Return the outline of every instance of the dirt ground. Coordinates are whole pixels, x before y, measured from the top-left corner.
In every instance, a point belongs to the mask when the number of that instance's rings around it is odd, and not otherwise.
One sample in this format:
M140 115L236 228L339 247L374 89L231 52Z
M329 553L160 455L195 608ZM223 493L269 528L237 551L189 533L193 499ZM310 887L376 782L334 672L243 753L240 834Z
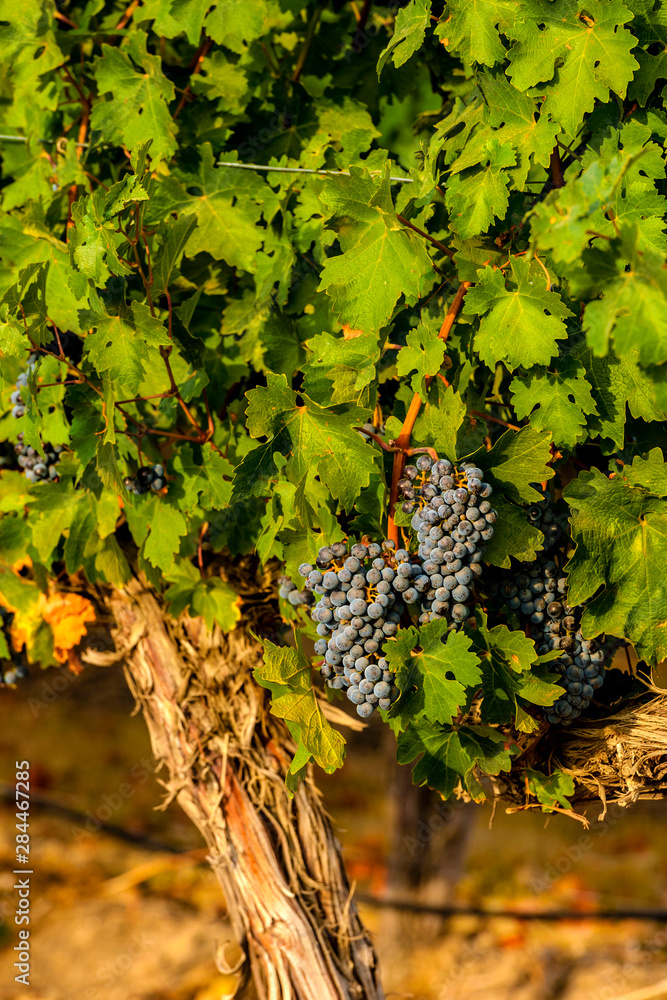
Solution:
M160 811L161 788L154 778L149 744L142 717L136 716L120 670L87 670L78 679L55 669L38 674L16 691L0 691L0 782L13 784L15 759L31 761L32 790L65 810L57 813L34 801L31 814L32 913L31 932L32 972L30 989L15 982L14 804L0 803L0 998L42 1000L221 1000L254 995L237 973L218 971L236 964L224 900L205 862L201 838L175 805ZM566 817L496 814L489 829L490 809L477 810L466 860L453 898L458 905L530 910L556 908L574 911L585 919L554 922L460 916L439 922L412 914L399 918L364 902L361 907L383 961L386 991L393 996L425 1000L636 1000L667 999L667 926L647 920L602 921L585 915L595 909L667 909L666 804L656 803L614 812L587 832ZM380 896L386 891L389 817L387 790L392 768L379 725L350 739L350 751L344 772L322 778L327 805L337 825L349 871L359 893ZM405 851L418 852L441 820L435 811L405 840ZM99 829L101 820L138 839L134 844Z

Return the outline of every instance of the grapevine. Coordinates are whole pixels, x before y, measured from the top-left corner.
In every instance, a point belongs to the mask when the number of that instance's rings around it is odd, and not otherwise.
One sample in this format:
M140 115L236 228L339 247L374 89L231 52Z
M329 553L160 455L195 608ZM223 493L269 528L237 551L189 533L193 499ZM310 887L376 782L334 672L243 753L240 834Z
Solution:
M600 722L625 699L651 697L641 680L667 655L665 368L667 361L664 177L667 126L659 74L660 15L634 3L596 5L584 15L568 0L555 18L526 4L471 13L461 0L436 5L412 0L387 13L377 5L258 3L252 17L240 3L189 11L189 5L107 4L104 14L69 2L50 12L29 0L25 31L7 35L8 58L18 64L3 103L0 304L0 604L14 615L22 665L64 663L43 608L61 590L89 599L142 582L174 618L200 618L208 631L243 631L264 650L253 680L271 690L270 707L290 730L299 776L310 763L332 770L343 765L346 745L324 698L392 729L399 761L444 795L481 796L480 777L502 775L508 795L526 794L526 756L536 739L541 793L553 778L551 749L586 720ZM394 122L388 112L413 94L415 121ZM29 117L24 109L32 93L41 95ZM278 714L292 696L295 716Z

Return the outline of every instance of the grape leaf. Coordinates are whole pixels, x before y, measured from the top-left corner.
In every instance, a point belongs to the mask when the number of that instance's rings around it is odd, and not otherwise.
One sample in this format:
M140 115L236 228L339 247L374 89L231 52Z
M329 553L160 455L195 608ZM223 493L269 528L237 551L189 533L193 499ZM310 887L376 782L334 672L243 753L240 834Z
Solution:
M443 341L434 336L425 324L421 324L417 329L408 333L406 340L407 346L401 348L397 355L396 362L398 376L403 377L414 371L410 383L413 392L419 392L423 402L426 402L426 378L435 375L441 367L445 353L445 346Z
M129 308L123 306L117 315L90 312L86 315L95 332L89 333L85 342L88 359L100 374L106 375L131 396L138 390L148 365L156 362L146 348L169 344L169 337L162 323L151 315L147 304L134 301Z
M576 550L567 568L569 583L569 601L573 606L590 600L582 620L584 636L591 637L603 632L626 639L634 644L640 658L655 664L667 656L667 581L663 570L667 553L667 501L650 495L639 483L639 470L634 470L632 480L619 476L609 479L595 469L581 474L563 491L571 509L572 535ZM649 482L653 481L656 472L652 469Z
M274 207L272 191L262 178L247 171L215 166L215 157L210 143L205 143L198 148L196 159L189 170L174 171L173 175L164 180L151 205L151 211L160 220L165 212L173 211L186 216L196 215L198 225L188 239L185 249L186 256L193 257L204 251L245 271L254 272L257 267L257 255L267 236L266 230L259 226L263 208L270 216Z
M510 751L506 748L504 736L492 727L484 725L453 727L455 726L424 722L410 726L407 730L399 735L397 742L397 759L400 764L407 764L420 757L412 771L414 784L426 785L441 793L445 798L450 796L459 784L478 801L484 800L485 796L474 775L475 768L486 774L496 775L503 771L509 771L511 764Z
M589 349L580 352L579 356L585 367L588 380L597 411L588 416L588 426L591 437L599 435L602 447L606 452L623 449L625 437L626 405L633 417L640 417L648 422L667 420L667 411L660 405L654 381L638 364L639 352L636 347L619 356L611 349L605 357L599 358Z
M468 64L477 63L488 66L492 66L505 59L506 51L500 38L501 34L511 34L511 28L520 15L521 5L517 0L447 0L443 14L436 31L443 45L459 56Z
M479 164L485 169L463 173L453 172L446 186L445 201L450 214L450 227L462 239L467 239L487 230L495 218L504 218L509 202L507 169L516 165L516 152L511 146L494 135L485 142L480 154Z
M175 221L171 219L161 227L160 236L160 245L152 260L152 293L155 298L168 289L185 248L197 222L196 218L189 216L182 216Z
M165 571L169 570L180 547L181 539L187 532L187 523L184 517L176 507L165 498L154 496L139 498L143 503L143 515L150 528L150 532L143 546L143 554L146 559L155 566Z
M501 271L488 268L478 270L478 284L469 290L464 301L464 312L481 317L479 329L474 338L474 346L482 359L492 370L500 360L511 370L538 364L547 364L558 351L557 341L568 337L564 320L572 314L557 293L546 288L546 278L539 268L531 266L525 258L510 257L511 278L505 279Z
M206 580L200 580L194 588L190 602L192 614L201 616L211 632L216 623L224 633L234 629L240 618L242 599L227 582L219 578L214 578Z
M471 432L471 420L467 416L467 409L464 399L452 387L443 385L440 379L436 379L428 389L426 404L416 422L413 434L413 441L422 445L433 447L441 457L454 459L464 454L470 448ZM481 428L474 443L480 443L486 431Z
M433 722L450 722L467 704L481 677L478 657L470 651L472 640L461 632L453 632L448 622L442 618L418 629L414 627L399 630L396 640L386 644L384 654L389 663L389 668L396 673L396 683L402 694L391 710L390 723L397 733L404 730L415 720L426 719Z
M133 149L148 139L152 140L151 153L153 158L170 157L177 148L176 136L178 129L170 114L167 105L175 96L174 84L162 73L160 56L148 53L146 33L134 29L119 48L103 44L101 57L94 61L94 72L99 93L110 95L108 100L95 102L91 117L91 127L99 130L107 141L121 144Z
M390 56L395 66L400 67L416 53L423 43L426 29L430 22L431 6L431 0L410 0L409 4L401 8L396 15L393 37L378 58L377 71L379 78L386 63Z
M517 698L520 692L529 696L530 688L525 688L523 674L529 672L532 664L537 658L534 642L521 632L512 632L504 625L498 625L491 629L488 628L487 617L482 609L478 608L475 613L476 627L464 626L465 633L472 643L472 648L477 655L481 670L483 695L481 703L481 718L483 722L494 724L514 723L519 712ZM535 728L529 724L526 731ZM525 729L520 723L516 728Z
M585 436L587 417L597 412L590 385L585 376L583 365L572 358L565 357L554 369L525 378L515 377L510 385L512 404L519 420L530 415L530 425L534 430L552 432L555 445L570 449Z
M555 471L546 464L551 460L550 433L536 431L527 426L517 432L509 430L500 436L489 452L484 448L475 453L467 460L482 469L488 479L499 488L499 492L515 503L534 503L543 498L530 484L547 480L553 477Z
M254 677L260 685L270 690L272 695L271 708L272 713L285 721L296 743L328 774L342 766L345 752L345 740L330 724L324 716L312 685L310 665L303 652L296 633L297 648L279 647L267 639L263 641L265 653L263 665L254 669Z
M667 78L667 11L662 3L656 7L655 0L624 0L625 5L634 15L632 26L633 33L637 36L641 48L635 49L634 53L639 62L639 68L635 73L628 90L628 97L644 107L658 80ZM652 46L654 52L649 51Z
M535 770L526 767L525 772L529 792L533 795L546 807L546 812L550 811L548 807L558 804L565 809L572 809L572 805L566 797L574 795L575 784L572 776L561 771L557 771L548 776Z
M267 373L267 388L258 388L248 393L247 424L250 435L255 438L265 436L270 438L266 453L259 455L254 451L243 461L235 476L235 498L247 495L246 474L257 479L267 469L266 456L273 450L290 455L287 470L296 485L309 467L315 465L322 480L328 484L332 496L347 510L351 509L362 488L368 486L370 473L377 460L376 453L351 426L348 418L335 412L334 408L324 408L302 395L305 405L297 405L297 394L288 386L285 377ZM365 416L362 410L357 417L362 425Z
M542 113L548 115L562 126L568 135L574 137L585 113L592 111L596 100L606 102L610 90L623 98L638 64L631 52L637 41L624 25L633 17L620 0L588 0L584 13L576 0L559 0L556 7L547 0L531 0L530 9L512 26L511 35L518 40L510 47L508 75L517 89L521 91L551 81L553 85L545 87L546 97L542 106Z
M334 215L342 253L324 261L319 290L326 290L333 300L334 311L341 322L367 333L377 331L388 322L400 297L413 300L425 293L431 271L431 263L422 238L403 226L396 216L391 198L389 174L386 170L379 188L365 170L351 166L351 178L334 179L322 192L322 198ZM369 296L368 289L373 287L373 294Z
M664 461L662 451L656 447L650 451L647 457L635 456L631 466L626 465L623 470L625 478L633 485L646 488L654 495L660 497L667 497L667 466Z
M311 352L304 367L304 391L315 401L322 404L353 403L362 406L370 406L369 387L376 378L376 367L380 358L380 345L376 334L370 333L347 339L335 337L328 333L320 333L305 344Z
M498 514L496 529L490 541L486 542L484 549L484 561L490 565L509 569L511 565L511 558L524 562L530 562L535 559L538 551L542 550L544 537L541 531L527 522L524 509L510 502L500 493L495 493L491 501Z
M585 270L577 275L577 288L582 296L590 296L592 300L586 304L583 323L588 343L596 355L604 355L609 350L609 341L613 337L616 353L622 356L637 347L641 365L660 364L667 359L667 279L662 258L651 252L638 250L637 227L622 227L619 239L610 241L602 248L594 247L584 253Z

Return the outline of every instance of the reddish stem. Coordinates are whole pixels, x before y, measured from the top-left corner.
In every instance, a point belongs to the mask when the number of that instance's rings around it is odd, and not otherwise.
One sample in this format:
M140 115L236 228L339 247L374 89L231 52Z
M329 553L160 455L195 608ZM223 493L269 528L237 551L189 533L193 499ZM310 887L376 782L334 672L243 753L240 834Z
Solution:
M429 234L417 227L402 215L397 214L397 217L400 222L419 234L451 259L455 256L454 252Z
M498 424L512 430L518 431L522 428L516 425L495 417L489 414L487 414L474 410L469 410L469 415L478 417L485 420Z
M550 167L552 182L554 188L561 188L564 186L564 182L558 147L555 147L550 156Z
M415 393L398 436L393 443L397 449L394 458L391 483L387 537L399 546L399 531L394 519L396 503L398 498L398 484L401 480L405 461L405 455L410 448L410 441L412 432L421 407L421 398L419 393ZM456 317L460 310L467 290L471 282L462 282L448 310L438 335L439 339L446 341L448 337ZM427 390L433 377L426 377L425 381Z
M192 74L194 76L198 75L201 71L202 64L208 53L212 45L212 39L206 38L199 48L193 61L194 64ZM191 85L189 82L186 88L173 115L173 119L176 120L191 97Z

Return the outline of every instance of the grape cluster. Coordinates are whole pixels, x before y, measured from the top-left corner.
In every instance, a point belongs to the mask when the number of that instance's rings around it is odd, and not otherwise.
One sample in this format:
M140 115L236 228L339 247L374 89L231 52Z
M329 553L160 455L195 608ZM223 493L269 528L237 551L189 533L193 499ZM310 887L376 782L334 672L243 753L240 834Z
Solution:
M27 677L29 672L27 667L23 663L12 660L5 665L0 665L0 684L5 685L14 685L21 679ZM13 619L13 613L8 611L5 607L0 607L0 617L2 626L5 630L10 626Z
M125 488L131 493L137 495L141 495L147 493L149 489L156 491L162 490L166 483L166 479L164 469L161 463L149 466L143 466L139 468L134 476L129 476L124 479Z
M29 372L34 369L37 359L37 354L32 353L29 357L27 371L21 372L16 381L16 390L11 394L10 401L12 405L12 416L15 418L20 418L24 416L25 412L25 405L20 392L21 387L28 386Z
M500 587L500 593L509 610L528 620L536 642L538 654L542 655L554 650L562 651L560 656L548 665L559 672L565 693L545 712L549 723L571 724L588 706L595 692L603 683L606 662L612 647L603 635L592 640L584 639L581 632L580 623L583 607L570 607L567 597L567 579L555 561L545 554L531 563L522 565L513 573L507 575Z
M313 592L307 589L299 590L296 585L289 576L283 575L278 578L279 588L279 594L282 599L287 599L291 605L295 606L309 605L313 603Z
M373 434L380 436L384 436L385 430L384 424L375 424L371 422L366 422L358 432L365 441L371 440L370 435Z
M529 506L526 510L527 519L531 525L540 529L544 536L544 550L549 550L559 543L565 540L565 531L559 523L551 507L549 494L538 485L532 482L531 486L543 494L543 500Z
M2 684L7 685L14 685L20 680L26 678L29 674L28 668L25 665L12 662L10 668L1 672L0 673Z
M387 710L400 693L395 684L395 676L383 654L383 646L386 640L397 633L401 614L404 608L397 585L413 573L409 554L404 550L394 551L394 542L353 544L349 552L343 542L319 550L315 568L306 562L299 567L299 573L306 578L306 588L320 597L311 612L320 639L315 644L315 652L325 657L320 671L329 687L344 690L361 718L369 718L377 706Z
M57 464L63 449L58 445L44 445L45 455L41 457L35 448L24 445L23 440L23 433L20 433L18 443L14 446L19 466L24 470L24 474L30 483L36 483L56 480L58 476Z
M402 510L406 513L414 513L411 524L419 541L418 555L421 562L418 575L406 584L402 597L406 604L419 603L421 624L445 617L458 626L469 617L473 583L481 575L484 543L492 537L497 514L487 499L492 493L492 487L483 481L483 472L471 464L463 464L459 470L445 458L434 461L427 455L420 455L414 466L407 466L404 471L405 477L398 484L403 499Z

